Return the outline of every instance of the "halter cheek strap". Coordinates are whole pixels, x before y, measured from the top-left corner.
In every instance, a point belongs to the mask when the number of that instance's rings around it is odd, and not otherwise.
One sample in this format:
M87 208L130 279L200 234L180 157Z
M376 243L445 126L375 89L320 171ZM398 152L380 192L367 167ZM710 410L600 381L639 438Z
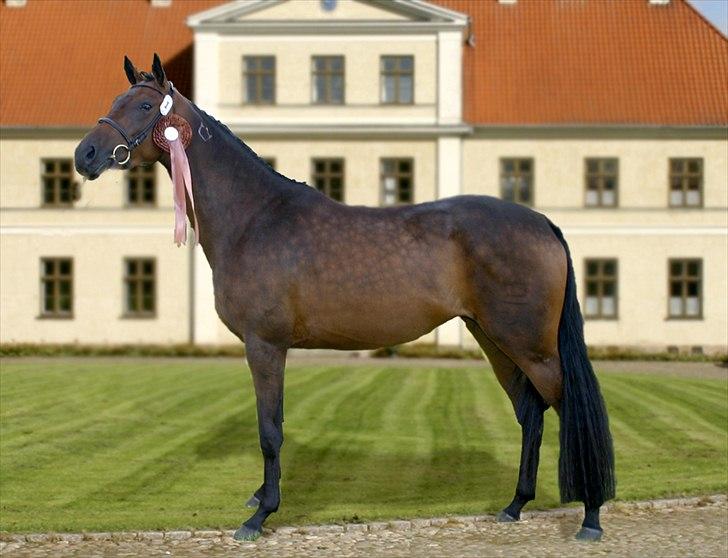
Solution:
M142 87L150 89L163 96L157 115L135 136L132 139L123 128L123 127L109 117L103 117L98 120L98 123L106 124L112 127L121 135L124 140L125 144L118 144L114 149L110 157L118 164L122 165L128 162L131 156L131 152L141 144L162 117L168 114L172 107L174 92L174 87L171 81L169 92L166 94L154 87L143 83L131 85L131 88ZM119 160L118 155L119 149L127 149L126 157L122 160Z

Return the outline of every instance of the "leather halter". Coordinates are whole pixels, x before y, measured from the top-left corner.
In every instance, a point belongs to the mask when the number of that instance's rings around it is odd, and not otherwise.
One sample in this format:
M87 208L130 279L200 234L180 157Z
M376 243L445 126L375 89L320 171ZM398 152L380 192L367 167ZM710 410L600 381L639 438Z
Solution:
M163 115L159 109L156 115L151 122L147 125L134 137L129 136L122 126L109 117L103 117L98 120L98 123L108 124L118 132L123 138L126 143L117 145L110 156L116 163L122 165L128 162L131 156L132 150L138 147L145 139ZM172 99L174 96L174 85L169 81L170 88L168 93L166 94L153 86L141 83L132 85L130 88L141 87L146 87L165 97L168 94ZM122 161L117 160L117 152L121 147L127 150L126 158Z

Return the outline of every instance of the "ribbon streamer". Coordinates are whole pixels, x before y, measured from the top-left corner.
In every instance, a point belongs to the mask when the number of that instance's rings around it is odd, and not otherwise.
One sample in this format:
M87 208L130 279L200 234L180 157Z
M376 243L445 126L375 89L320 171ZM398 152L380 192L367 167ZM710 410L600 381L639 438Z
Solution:
M186 243L187 232L185 190L190 201L194 221L195 243L199 245L200 232L194 205L190 167L183 144L180 140L180 135L176 128L168 127L163 131L169 147L171 168L175 214L174 240L177 246Z

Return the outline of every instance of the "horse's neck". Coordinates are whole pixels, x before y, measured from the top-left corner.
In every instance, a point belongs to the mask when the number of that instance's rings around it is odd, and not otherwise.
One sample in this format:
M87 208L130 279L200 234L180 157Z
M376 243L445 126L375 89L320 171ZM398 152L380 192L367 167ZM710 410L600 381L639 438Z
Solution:
M200 230L200 243L211 265L221 258L226 248L239 241L251 219L260 214L273 199L291 195L292 191L286 179L273 172L252 151L241 146L236 138L209 117L200 112L188 101L177 111L189 122L192 129L192 142L186 151L190 165L195 208ZM159 161L170 171L169 155ZM211 136L206 142L207 133L198 131L201 124L206 127Z

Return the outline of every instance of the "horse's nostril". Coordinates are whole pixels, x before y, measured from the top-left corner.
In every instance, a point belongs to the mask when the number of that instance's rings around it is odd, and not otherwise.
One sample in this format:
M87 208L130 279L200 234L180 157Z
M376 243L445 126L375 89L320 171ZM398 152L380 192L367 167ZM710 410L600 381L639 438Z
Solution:
M88 150L85 156L88 161L92 160L95 156L96 153L95 148L94 146L91 146Z

